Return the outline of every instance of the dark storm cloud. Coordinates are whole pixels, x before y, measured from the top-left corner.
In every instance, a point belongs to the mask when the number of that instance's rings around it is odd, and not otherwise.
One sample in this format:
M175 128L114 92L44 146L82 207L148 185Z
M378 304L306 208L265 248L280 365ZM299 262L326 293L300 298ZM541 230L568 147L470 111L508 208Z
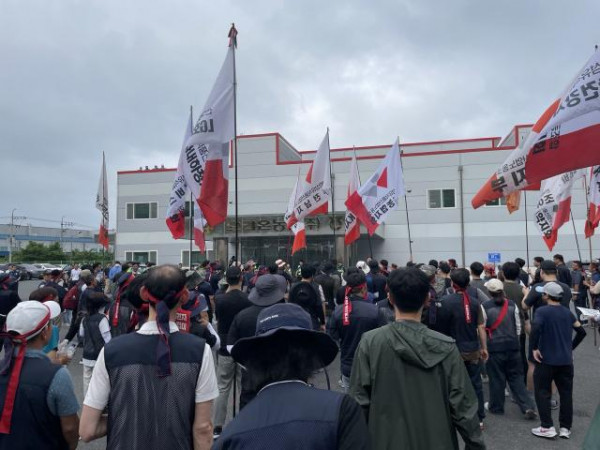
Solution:
M404 142L503 135L515 124L533 122L591 54L597 35L594 20L600 11L596 2L579 2L576 8L560 1L501 2L475 1L365 1L360 2L276 1L201 2L197 1L28 1L6 0L0 2L0 130L3 174L0 184L4 196L0 216L6 216L16 206L21 214L58 220L65 214L69 220L94 225L100 218L93 206L103 149L107 155L111 200L111 223L114 227L116 171L147 165L175 165L190 103L200 109L225 55L229 22L236 21L240 32L238 58L239 101L238 126L240 134L279 131L299 149L315 148L329 125L332 147L391 143L397 134Z

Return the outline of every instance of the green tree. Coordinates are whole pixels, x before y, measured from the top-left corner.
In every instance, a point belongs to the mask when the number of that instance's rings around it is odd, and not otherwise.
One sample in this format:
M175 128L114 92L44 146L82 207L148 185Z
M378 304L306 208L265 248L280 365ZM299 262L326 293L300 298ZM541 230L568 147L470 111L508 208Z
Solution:
M62 261L66 259L65 253L61 249L60 243L55 242L47 246L40 243L29 241L27 245L22 249L14 253L12 260L24 262L55 262Z

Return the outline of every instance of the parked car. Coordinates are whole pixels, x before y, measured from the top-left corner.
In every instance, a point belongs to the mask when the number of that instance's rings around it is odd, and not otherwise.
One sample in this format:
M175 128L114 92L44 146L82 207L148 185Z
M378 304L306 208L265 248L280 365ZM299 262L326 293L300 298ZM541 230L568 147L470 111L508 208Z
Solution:
M31 274L23 265L19 264L15 264L15 266L20 273L20 279L23 280L30 280L32 275ZM9 270L11 264L4 264L0 265L0 273L6 273L10 271L10 268Z
M32 279L42 279L43 269L33 264L21 264L25 269L28 273L29 275L27 279L31 280Z
M62 270L61 268L47 263L35 263L37 264L33 264L40 272L38 276L39 279L43 278L43 275L44 271L49 270L53 270L57 269L58 270Z

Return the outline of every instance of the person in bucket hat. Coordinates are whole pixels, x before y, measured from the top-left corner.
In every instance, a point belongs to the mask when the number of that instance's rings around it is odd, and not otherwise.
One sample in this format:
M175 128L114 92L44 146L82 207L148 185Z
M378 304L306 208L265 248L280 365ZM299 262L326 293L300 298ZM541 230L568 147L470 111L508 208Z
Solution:
M368 432L364 416L357 402L345 394L317 389L308 384L309 377L316 371L330 364L336 357L338 350L334 341L326 334L313 330L310 315L297 304L276 304L262 310L257 317L255 336L240 339L231 349L233 359L245 367L252 387L258 392L256 397L225 429L213 448L218 450L228 448L260 449L271 448L283 449L302 448L336 449L340 448L369 449Z
M0 419L0 448L5 449L32 448L59 449L75 448L77 444L79 419L77 414L79 407L73 388L72 380L66 368L52 363L42 350L51 338L51 320L58 306L46 304L36 301L22 301L6 317L6 331L1 333L4 340L5 355L0 368L0 404L2 408Z

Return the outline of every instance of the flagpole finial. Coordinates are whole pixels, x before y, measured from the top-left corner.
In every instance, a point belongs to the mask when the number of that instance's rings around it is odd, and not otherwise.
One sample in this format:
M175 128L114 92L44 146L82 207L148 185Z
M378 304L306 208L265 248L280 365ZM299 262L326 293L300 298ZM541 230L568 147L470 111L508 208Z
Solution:
M238 32L235 26L235 23L232 23L229 32L228 31L229 45L231 48L232 44L234 48L237 48L237 36Z

